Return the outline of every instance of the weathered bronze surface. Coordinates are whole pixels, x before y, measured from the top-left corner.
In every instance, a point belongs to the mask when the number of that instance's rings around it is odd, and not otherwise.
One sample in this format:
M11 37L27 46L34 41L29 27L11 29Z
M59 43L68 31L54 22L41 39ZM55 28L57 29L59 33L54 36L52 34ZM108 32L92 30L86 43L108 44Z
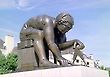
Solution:
M43 15L30 18L24 25L22 28L21 32L20 33L20 38L21 44L20 42L19 47L22 49L28 47L26 48L31 47L33 46L37 55L39 59L39 67L58 67L58 65L49 61L48 58L49 60L49 49L52 52L55 58L55 60L59 62L61 66L65 66L72 65L74 64L72 63L64 58L63 58L61 54L61 50L68 49L66 48L74 47L74 45L75 41L77 46L78 44L78 49L83 49L85 47L83 43L80 41L76 39L75 40L67 41L66 42L66 37L65 33L69 31L73 26L74 24L73 17L68 13L61 13L55 18L47 15Z

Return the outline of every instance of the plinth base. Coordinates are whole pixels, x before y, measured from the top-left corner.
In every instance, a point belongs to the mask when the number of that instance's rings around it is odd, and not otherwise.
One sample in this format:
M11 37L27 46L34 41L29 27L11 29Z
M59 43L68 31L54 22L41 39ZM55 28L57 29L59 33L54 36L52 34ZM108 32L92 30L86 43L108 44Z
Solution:
M37 70L24 72L12 73L10 74L0 75L0 77L109 77L108 72L108 71L101 70L94 68L87 67L83 66L73 66L71 67L67 67L55 68L47 69Z

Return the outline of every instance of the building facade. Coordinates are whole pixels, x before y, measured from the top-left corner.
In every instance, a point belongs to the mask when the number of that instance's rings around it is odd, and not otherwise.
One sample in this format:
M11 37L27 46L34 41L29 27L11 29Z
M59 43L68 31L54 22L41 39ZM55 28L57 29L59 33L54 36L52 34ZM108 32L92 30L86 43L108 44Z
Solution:
M4 42L1 38L0 41L0 49L4 49Z
M11 35L6 35L4 41L0 40L0 49L4 55L6 55L12 52L12 51L14 47L14 37Z

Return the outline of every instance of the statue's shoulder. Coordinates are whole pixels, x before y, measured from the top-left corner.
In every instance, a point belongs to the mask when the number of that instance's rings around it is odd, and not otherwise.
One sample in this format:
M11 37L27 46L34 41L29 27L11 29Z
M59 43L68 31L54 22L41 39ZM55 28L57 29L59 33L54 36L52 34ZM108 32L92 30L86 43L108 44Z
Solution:
M42 21L47 22L51 21L54 22L55 20L55 18L51 16L47 15L41 15L43 16L38 16L38 19L42 19Z
M54 20L55 18L51 16L47 15L43 15L41 16L45 19Z

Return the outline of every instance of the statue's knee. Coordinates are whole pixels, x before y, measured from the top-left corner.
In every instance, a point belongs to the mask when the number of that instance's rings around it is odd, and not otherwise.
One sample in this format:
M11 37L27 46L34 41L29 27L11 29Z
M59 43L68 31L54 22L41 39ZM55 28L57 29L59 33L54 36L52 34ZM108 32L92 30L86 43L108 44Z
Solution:
M39 36L40 37L44 36L43 35L43 31L39 30L35 30L37 31L33 31L32 34L33 35L37 37Z
M29 39L27 40L21 40L19 44L18 42L18 49L21 49L33 47L33 42L30 38L30 41Z
M21 34L20 37L20 41L24 41L28 39L25 34Z

